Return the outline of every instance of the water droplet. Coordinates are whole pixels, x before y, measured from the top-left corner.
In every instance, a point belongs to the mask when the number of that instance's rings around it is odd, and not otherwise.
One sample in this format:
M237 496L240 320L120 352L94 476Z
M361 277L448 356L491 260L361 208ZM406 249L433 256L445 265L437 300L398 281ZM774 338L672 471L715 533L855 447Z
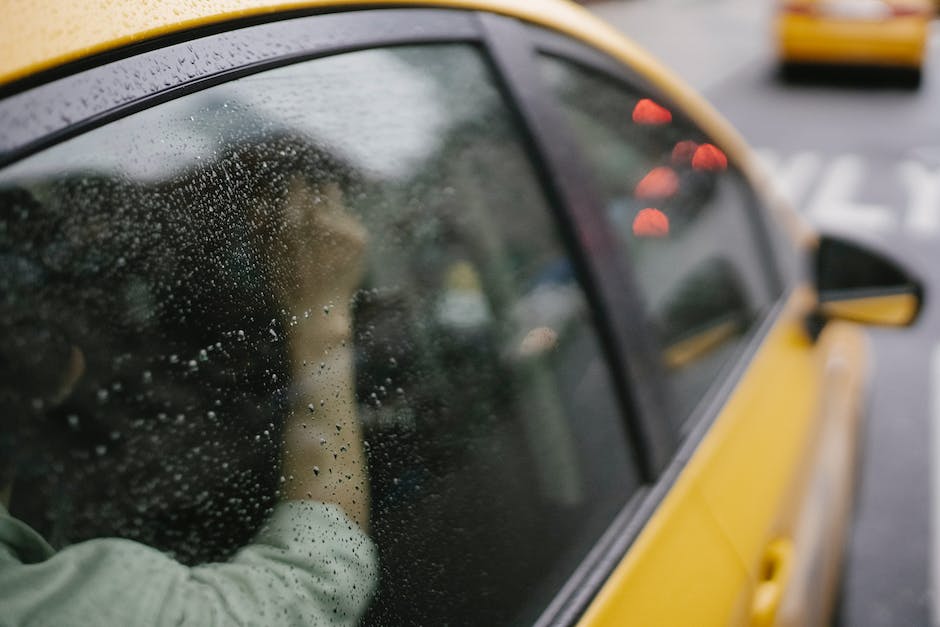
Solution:
M313 472L315 476L318 476L320 472L320 470L319 466L315 466L317 465L313 466Z

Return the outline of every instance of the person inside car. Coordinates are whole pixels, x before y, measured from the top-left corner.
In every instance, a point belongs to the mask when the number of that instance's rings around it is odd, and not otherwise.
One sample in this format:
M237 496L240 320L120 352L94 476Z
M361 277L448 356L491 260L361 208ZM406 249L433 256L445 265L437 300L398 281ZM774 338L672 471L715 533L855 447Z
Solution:
M362 276L366 233L345 206L341 181L323 174L337 169L327 155L290 136L232 147L217 162L150 189L124 190L117 210L137 211L139 221L155 203L189 199L189 211L166 216L158 238L122 252L120 264L83 264L87 250L62 252L62 241L92 248L101 226L40 204L26 189L3 190L0 211L6 228L0 241L0 263L5 264L0 402L2 413L0 476L0 602L3 624L266 624L357 624L368 604L377 576L377 553L368 533L368 483L354 395L351 302ZM201 264L186 279L184 260ZM211 212L201 205L210 194L216 205ZM234 185L219 172L238 171ZM217 238L220 228L229 230L229 240ZM186 220L175 231L171 224L182 215ZM259 297L259 276L269 283Z

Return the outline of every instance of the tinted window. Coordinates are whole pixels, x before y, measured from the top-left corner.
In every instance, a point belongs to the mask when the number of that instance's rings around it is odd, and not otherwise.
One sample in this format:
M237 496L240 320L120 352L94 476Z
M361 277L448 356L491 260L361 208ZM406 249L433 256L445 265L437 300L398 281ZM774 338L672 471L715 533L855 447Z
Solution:
M752 327L776 295L755 233L751 192L721 150L676 111L654 97L572 63L548 56L542 58L542 69L559 101L600 193L612 227L619 236L635 274L659 348L679 421L688 416L725 364L730 362Z
M246 549L273 542L281 553L258 557L226 602L258 625L323 619L386 625L529 623L547 603L631 495L638 479L589 308L510 115L479 52L469 46L434 46L357 52L273 70L183 97L70 140L0 172L0 247L3 343L2 416L4 483L12 483L11 512L43 535L58 553L80 561L76 547L107 550L104 538L126 538L215 577L245 564ZM330 503L335 529L295 511L286 537L272 521L286 502ZM93 573L134 608L129 569L101 567ZM291 564L278 585L259 583L272 558ZM37 582L50 595L68 592L66 580ZM53 618L91 610L45 604Z

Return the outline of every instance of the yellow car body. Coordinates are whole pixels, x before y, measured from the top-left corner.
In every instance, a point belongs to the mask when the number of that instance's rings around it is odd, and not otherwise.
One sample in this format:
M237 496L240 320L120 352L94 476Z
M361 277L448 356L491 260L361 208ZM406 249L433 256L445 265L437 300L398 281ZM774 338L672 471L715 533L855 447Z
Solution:
M786 63L817 63L850 64L911 68L919 69L923 63L933 8L926 2L899 3L887 2L860 3L846 2L841 3L821 1L783 3L778 10L775 26L779 60ZM855 4L873 7L871 15L857 14L838 8L843 5L851 8Z
M858 443L869 367L869 352L863 332L851 323L831 322L816 341L806 332L806 318L818 305L812 286L804 283L793 290L711 423L700 426L656 483L661 499L636 538L595 592L577 622L583 626L804 625L825 620L832 612L851 515ZM0 85L6 92L62 74L128 46L207 27L222 28L229 21L246 18L260 20L297 10L392 6L441 7L491 12L536 24L579 40L626 64L667 95L716 140L765 198L773 198L745 142L710 106L640 48L575 4L556 0L294 0L225 0L148 2L17 0L7 4L0 30ZM785 14L778 21L784 60L874 60L916 66L921 60L927 26L919 16L879 24L858 24ZM808 255L817 237L786 204L769 200L770 220L791 244Z

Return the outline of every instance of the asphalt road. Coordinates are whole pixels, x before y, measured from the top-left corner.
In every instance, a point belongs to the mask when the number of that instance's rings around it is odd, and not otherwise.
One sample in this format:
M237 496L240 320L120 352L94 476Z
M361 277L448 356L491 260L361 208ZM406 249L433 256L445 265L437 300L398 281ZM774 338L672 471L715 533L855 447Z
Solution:
M794 84L777 80L769 18L770 0L632 0L594 4L591 8L654 53L706 95L758 151L782 191L823 231L845 233L890 253L926 281L927 304L916 326L905 330L878 329L871 332L876 362L856 517L846 573L841 624L854 627L937 625L940 578L931 571L940 570L939 491L940 462L934 462L940 445L940 343L940 167L940 25L936 23L922 88L916 91L888 82L833 82L834 77Z

